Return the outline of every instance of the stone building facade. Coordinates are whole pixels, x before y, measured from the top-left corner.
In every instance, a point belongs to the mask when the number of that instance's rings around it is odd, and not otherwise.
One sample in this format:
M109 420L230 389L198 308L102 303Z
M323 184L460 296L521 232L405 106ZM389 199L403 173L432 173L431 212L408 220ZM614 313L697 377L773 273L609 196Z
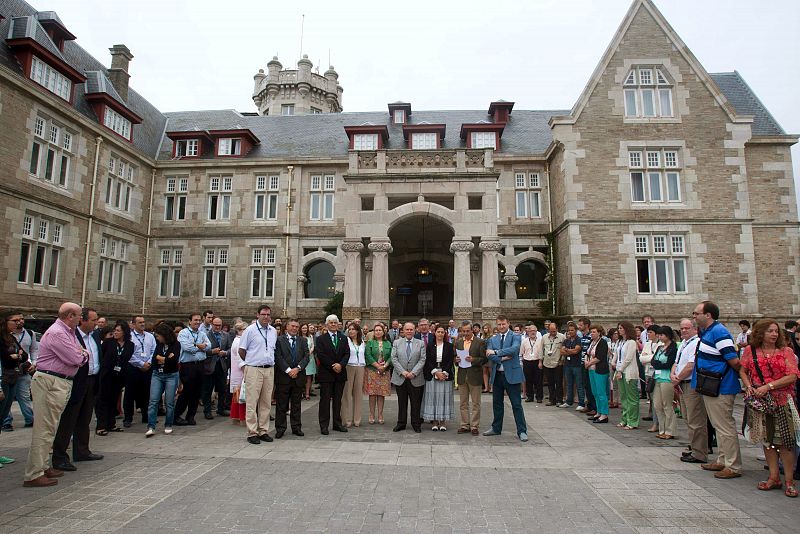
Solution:
M88 303L115 317L144 312L149 317L179 318L205 308L225 317L250 315L264 301L280 314L320 321L325 303L337 291L344 291L344 318L381 319L427 316L485 321L502 312L517 320L547 316L589 316L605 322L650 313L673 320L686 314L692 304L707 297L719 302L726 317L800 316L800 238L790 152L798 137L786 134L737 73L708 74L649 0L635 0L581 96L571 110L515 111L513 103L499 100L478 111L417 111L407 102L393 102L382 112L342 113L342 88L333 67L319 76L306 56L289 72L275 58L254 77L254 113L229 110L163 113L128 86L128 65L134 56L125 46L113 46L111 69L86 53L54 12L38 12L20 0L0 0L0 160L3 224L1 302L49 314L65 299Z

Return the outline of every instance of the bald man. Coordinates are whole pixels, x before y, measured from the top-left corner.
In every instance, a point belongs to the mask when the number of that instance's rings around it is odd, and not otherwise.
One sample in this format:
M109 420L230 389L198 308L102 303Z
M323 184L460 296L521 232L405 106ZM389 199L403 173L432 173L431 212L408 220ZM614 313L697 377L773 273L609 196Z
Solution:
M58 319L45 333L40 342L36 373L32 379L31 390L35 415L31 441L24 479L24 487L45 487L57 484L56 478L63 476L63 471L57 470L49 466L49 454L60 419L72 390L73 378L81 366L87 363L89 354L80 345L74 332L80 321L82 310L76 303L66 302L59 308Z

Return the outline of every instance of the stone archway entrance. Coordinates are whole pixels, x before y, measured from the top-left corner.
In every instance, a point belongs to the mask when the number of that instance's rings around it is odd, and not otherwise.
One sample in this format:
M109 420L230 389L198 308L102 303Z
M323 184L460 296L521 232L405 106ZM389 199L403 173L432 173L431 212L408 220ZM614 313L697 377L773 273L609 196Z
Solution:
M392 246L392 251L389 255L389 304L391 317L416 318L423 316L433 318L451 318L453 313L454 258L450 248L454 233L451 227L441 220L426 213L422 213L405 219L390 230L388 236Z

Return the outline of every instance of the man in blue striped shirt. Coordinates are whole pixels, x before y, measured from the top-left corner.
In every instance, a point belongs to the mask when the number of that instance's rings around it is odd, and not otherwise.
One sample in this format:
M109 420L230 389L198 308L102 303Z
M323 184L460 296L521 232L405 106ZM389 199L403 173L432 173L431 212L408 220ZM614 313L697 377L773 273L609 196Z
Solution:
M189 326L181 330L177 338L181 346L181 353L179 358L180 368L180 378L183 388L175 407L175 419L174 424L177 426L196 425L195 417L201 392L203 367L210 344L205 331L200 329L201 315L196 313L190 316ZM186 409L186 418L181 417Z
M696 306L693 315L699 329L700 340L691 385L694 390L697 384L697 371L704 370L723 374L718 397L703 395L703 402L709 419L716 430L719 449L719 456L715 462L701 465L702 469L715 472L714 477L721 479L741 477L742 463L737 430L733 415L735 397L741 390L737 372L741 366L732 336L724 326L718 321L720 313L719 307L714 302L704 301Z

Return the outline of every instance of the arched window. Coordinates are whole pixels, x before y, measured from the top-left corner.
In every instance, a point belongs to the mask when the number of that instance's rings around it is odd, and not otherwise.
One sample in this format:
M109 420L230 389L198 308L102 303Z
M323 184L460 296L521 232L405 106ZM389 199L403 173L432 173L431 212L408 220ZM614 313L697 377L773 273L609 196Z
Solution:
M543 264L531 260L527 260L518 265L516 269L516 274L518 277L516 284L517 299L547 299L548 285L546 280L547 270Z
M327 299L333 296L335 292L335 286L334 277L335 269L331 263L321 260L310 264L305 270L305 275L307 279L304 290L305 294L305 298L314 298Z

